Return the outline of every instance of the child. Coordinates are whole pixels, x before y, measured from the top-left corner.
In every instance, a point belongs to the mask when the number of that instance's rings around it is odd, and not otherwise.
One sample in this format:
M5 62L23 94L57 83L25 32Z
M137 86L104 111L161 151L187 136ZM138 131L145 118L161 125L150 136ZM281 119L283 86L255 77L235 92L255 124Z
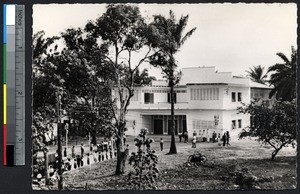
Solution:
M163 138L161 138L160 143L160 147L162 152L163 150L163 145L164 143Z

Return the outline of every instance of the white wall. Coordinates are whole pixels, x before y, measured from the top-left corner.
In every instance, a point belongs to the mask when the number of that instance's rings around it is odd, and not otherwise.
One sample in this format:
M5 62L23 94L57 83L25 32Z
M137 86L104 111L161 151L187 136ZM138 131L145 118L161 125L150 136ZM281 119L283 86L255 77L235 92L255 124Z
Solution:
M226 109L235 109L240 106L241 106L241 102L238 101L238 97L237 93L240 92L242 93L242 102L245 103L250 103L250 88L241 87L227 86L225 87L223 87L223 107L221 108ZM235 92L236 98L236 102L232 102L232 92ZM228 89L228 93L227 91Z
M238 135L244 127L249 126L250 122L250 118L249 115L245 114L240 114L242 113L236 114L239 112L235 110L229 110L223 112L223 131L229 131L232 139L236 140L238 139ZM236 128L234 129L232 129L232 120L235 120L236 122ZM238 120L241 119L242 121L242 127L240 128L238 128Z

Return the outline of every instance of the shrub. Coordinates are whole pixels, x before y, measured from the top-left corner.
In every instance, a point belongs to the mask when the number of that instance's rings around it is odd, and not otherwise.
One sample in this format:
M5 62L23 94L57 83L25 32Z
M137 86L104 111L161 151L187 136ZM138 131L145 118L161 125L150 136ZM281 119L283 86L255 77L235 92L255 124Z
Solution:
M131 171L128 175L129 184L133 186L133 189L155 189L155 180L158 176L159 171L158 170L157 165L158 161L158 157L155 155L155 151L151 149L151 143L155 141L154 140L150 138L146 138L146 135L148 131L147 129L141 129L141 131L138 138L135 139L136 145L138 149L137 152L132 152L132 153L129 159L129 164L134 167L134 171Z

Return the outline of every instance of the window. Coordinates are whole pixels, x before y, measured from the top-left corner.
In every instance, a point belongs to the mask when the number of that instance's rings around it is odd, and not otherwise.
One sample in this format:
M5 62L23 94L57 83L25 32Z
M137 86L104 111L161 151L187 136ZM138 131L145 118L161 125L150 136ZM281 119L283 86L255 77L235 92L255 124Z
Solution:
M192 88L190 89L191 93L191 100L194 100L193 95L193 89Z
M241 102L242 100L242 93L240 92L238 92L238 101Z
M236 129L236 121L234 120L232 120L232 129Z
M240 118L238 121L238 128L242 128L242 120Z
M232 92L232 102L236 102L236 96L235 92Z
M174 98L174 103L178 102L177 101L177 97L176 93L174 93L174 97L173 100ZM171 96L169 92L168 95L168 103L171 103L171 99L170 96Z
M144 98L145 96L144 100L145 104L153 104L154 102L154 94L152 93L144 93Z

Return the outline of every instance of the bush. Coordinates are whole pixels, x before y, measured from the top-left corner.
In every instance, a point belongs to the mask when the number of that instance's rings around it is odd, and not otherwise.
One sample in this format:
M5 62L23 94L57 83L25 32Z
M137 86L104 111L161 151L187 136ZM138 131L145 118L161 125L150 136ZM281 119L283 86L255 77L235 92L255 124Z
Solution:
M142 129L139 135L140 138L136 138L135 140L138 151L136 152L132 152L132 153L129 159L129 164L134 167L134 171L131 171L128 175L129 184L133 186L133 189L155 189L155 180L158 176L159 171L158 170L157 165L158 161L158 157L155 155L155 151L151 149L151 143L155 141L154 140L149 138L145 138L148 131L147 129Z

